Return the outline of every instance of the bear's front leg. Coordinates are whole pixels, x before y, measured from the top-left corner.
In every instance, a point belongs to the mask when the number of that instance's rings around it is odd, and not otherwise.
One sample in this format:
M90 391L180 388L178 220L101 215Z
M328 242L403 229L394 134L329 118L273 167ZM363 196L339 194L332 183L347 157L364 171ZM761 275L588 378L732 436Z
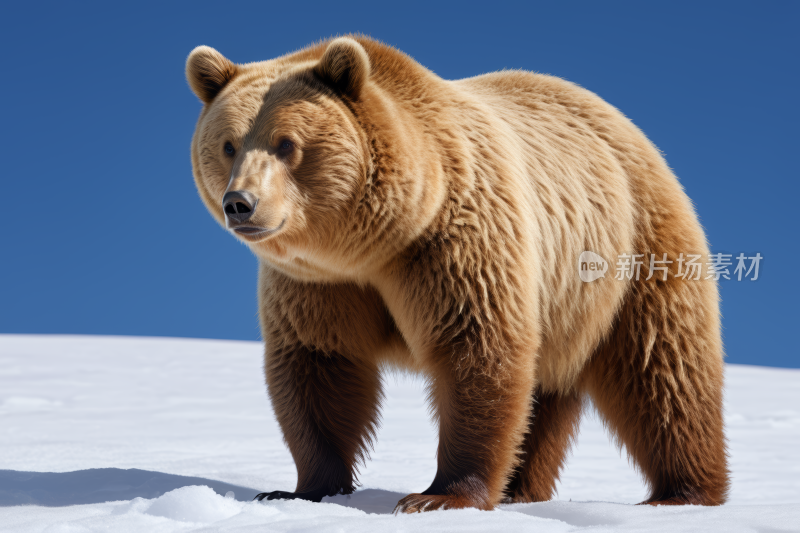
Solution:
M472 342L461 342L439 352L431 373L432 395L436 415L439 421L438 469L433 482L429 488L420 494L411 494L400 500L394 511L409 513L442 509L455 509L468 507L489 510L501 501L506 483L517 461L518 450L525 430L525 423L529 414L533 379L532 353L527 359L516 354L484 354L481 349L492 345L490 339L477 339Z
M350 359L338 353L325 353L299 345L280 347L268 341L266 364L267 383L274 410L285 440L296 463L298 479L294 492L277 491L261 493L256 499L302 499L318 502L325 496L353 493L356 465L361 461L377 427L379 399L381 395L378 369L372 364Z
M296 281L262 263L259 284L259 309L265 348L265 371L269 395L284 438L295 461L298 475L297 486L293 492L276 491L259 494L258 499L304 499L319 502L325 495L350 494L355 488L357 466L365 457L377 430L381 392L381 379L374 355L386 341L388 314L376 291L350 284L318 284Z

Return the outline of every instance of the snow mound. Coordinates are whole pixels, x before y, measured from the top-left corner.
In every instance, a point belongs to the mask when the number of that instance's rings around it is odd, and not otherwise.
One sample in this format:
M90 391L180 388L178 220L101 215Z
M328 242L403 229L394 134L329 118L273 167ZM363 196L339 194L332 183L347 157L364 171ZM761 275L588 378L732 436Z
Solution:
M242 506L232 498L219 497L211 488L203 486L188 486L173 490L154 500L143 512L148 515L165 517L175 521L209 523L218 522L239 514Z

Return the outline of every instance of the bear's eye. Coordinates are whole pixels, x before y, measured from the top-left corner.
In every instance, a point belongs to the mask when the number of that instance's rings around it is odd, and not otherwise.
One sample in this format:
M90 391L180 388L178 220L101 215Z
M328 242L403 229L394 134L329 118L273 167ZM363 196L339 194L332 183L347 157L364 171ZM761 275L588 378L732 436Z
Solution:
M230 142L226 142L224 146L224 151L226 155L232 156L234 155L236 151L232 144Z
M289 153L293 150L294 146L294 145L291 140L286 139L282 141L281 140L280 146L279 144L278 150L281 154L285 155Z

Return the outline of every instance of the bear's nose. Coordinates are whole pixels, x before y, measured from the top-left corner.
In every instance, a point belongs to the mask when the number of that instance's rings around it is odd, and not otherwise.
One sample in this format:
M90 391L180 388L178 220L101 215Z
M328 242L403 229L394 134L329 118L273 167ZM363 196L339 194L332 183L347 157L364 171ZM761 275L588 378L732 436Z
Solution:
M243 223L249 219L254 213L258 200L255 196L247 191L230 191L225 194L223 198L223 208L226 215L229 219L237 223Z

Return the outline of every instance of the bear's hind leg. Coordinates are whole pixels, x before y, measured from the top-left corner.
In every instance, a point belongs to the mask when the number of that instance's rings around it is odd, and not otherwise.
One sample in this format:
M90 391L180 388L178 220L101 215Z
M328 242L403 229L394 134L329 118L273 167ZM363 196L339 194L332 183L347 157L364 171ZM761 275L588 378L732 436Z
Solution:
M723 367L716 288L712 282L676 279L662 280L633 280L613 331L593 356L584 373L584 384L611 433L625 447L649 485L651 495L644 503L718 505L725 502L729 486L722 406Z
M583 405L582 397L576 390L565 394L555 393L544 393L539 389L534 396L534 402L528 425L528 432L521 448L521 463L515 470L505 490L505 503L519 503L548 501L555 495L557 482L568 453L576 438L578 432Z

